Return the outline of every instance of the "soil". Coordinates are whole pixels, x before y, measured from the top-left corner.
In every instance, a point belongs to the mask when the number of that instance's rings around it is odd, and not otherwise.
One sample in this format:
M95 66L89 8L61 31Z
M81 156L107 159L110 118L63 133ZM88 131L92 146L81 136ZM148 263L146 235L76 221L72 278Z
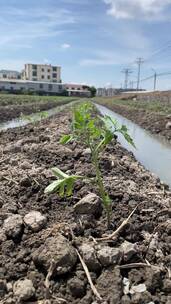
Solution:
M65 101L59 101L57 102L53 101L50 101L46 102L40 102L30 103L18 105L12 105L0 106L0 122L3 122L8 121L21 116L21 114L28 115L34 113L40 112L41 111L45 111L58 106L62 105L67 102Z
M125 150L115 140L101 156L101 166L106 187L112 200L112 221L111 230L106 229L106 216L104 211L97 218L93 214L83 215L75 214L73 207L78 201L90 193L98 194L97 188L89 183L77 182L75 188L73 198L60 198L57 194L45 195L43 190L54 178L50 169L57 165L62 171L94 177L94 172L90 160L90 156L85 148L73 142L64 147L58 143L61 135L69 131L71 116L67 111L45 120L19 128L0 132L0 149L1 153L0 164L0 224L2 228L5 220L13 214L20 215L20 220L30 211L39 211L48 219L45 227L38 231L33 231L24 224L17 232L17 237L12 238L11 234L5 235L2 229L0 236L1 245L0 262L0 294L1 298L0 303L10 304L21 303L14 293L14 287L19 279L28 279L32 281L33 285L30 292L31 297L25 302L38 304L53 303L89 304L94 303L123 304L143 304L147 303L164 304L170 304L171 284L171 224L170 220L171 210L171 193L166 185L160 182L159 178L152 174L136 161L133 155ZM48 248L49 243L53 244L59 233L63 235L70 246L77 249L84 244L89 243L90 247L108 246L119 250L125 241L132 243L133 248L129 249L110 265L103 266L95 255L96 263L92 261L91 266L97 266L90 270L90 274L95 285L103 300L99 302L93 294L79 259L74 257L73 264L65 274L58 274L50 278L50 292L48 296L44 285L47 273L47 263L52 255ZM124 221L136 206L138 206L130 221L114 241L95 243L95 239L111 233ZM46 260L46 269L40 264L36 264L34 258L35 252L40 251L41 257L46 248L47 255ZM141 289L139 284L145 284L145 290L137 292L126 292L123 284L126 278L130 285ZM149 266L137 268L131 265L133 263L148 263ZM121 269L124 264L129 264L131 268ZM62 246L63 239L56 246ZM44 251L39 248L45 245ZM49 298L49 302L45 302L45 298Z
M119 105L113 104L106 102L97 102L105 106L119 114L131 120L145 129L151 132L151 133L160 135L167 139L169 141L171 141L171 127L167 129L166 126L168 122L171 122L171 115L166 115L158 113L153 112L149 112L143 109L135 109L125 105Z

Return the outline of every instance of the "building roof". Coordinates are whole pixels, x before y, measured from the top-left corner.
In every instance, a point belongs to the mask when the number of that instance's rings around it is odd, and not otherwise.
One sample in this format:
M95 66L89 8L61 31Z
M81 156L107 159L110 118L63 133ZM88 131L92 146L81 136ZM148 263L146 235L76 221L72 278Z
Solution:
M32 65L43 66L52 67L56 67L61 68L61 66L57 65L48 64L44 63L42 64L38 63L40 64L34 63L27 63L24 65Z
M63 83L51 82L33 81L28 80L16 79L5 79L7 78L3 79L5 78L1 79L0 77L0 82L6 82L19 83L21 84L24 83L22 84L27 83L37 84L35 83L42 84L51 84L56 85L56 84L64 86L66 85Z
M10 73L8 72L12 73L15 73L20 74L20 72L13 70L8 70L2 69L1 71L0 69L0 73Z

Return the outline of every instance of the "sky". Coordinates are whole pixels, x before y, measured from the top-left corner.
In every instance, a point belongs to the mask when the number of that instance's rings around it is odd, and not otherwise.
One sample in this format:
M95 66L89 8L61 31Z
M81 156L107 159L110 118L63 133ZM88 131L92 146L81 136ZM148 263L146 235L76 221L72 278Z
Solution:
M62 78L63 82L70 82L83 83L99 87L106 86L120 87L124 82L124 73L121 71L126 68L130 68L132 72L129 77L129 81L133 81L136 86L137 72L136 58L141 57L145 59L141 69L141 80L154 74L154 70L158 73L171 72L171 0L35 0L0 0L0 69L8 69L21 70L25 63L47 63L55 65L60 65L62 68ZM157 86L158 89L171 89L171 75L158 77ZM141 83L141 88L152 89L153 85L153 79Z

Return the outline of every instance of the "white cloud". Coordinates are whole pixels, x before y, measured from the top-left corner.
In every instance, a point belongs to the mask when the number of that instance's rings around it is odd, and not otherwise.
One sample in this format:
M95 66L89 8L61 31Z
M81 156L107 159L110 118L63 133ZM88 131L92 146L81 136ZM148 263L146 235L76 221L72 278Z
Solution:
M61 45L61 48L64 49L68 49L72 46L70 44L66 43L65 43Z
M129 61L133 62L135 58L136 58L134 53L132 51L130 56L127 50L127 53L126 54L121 52L120 53L108 51L96 51L93 57L91 58L86 58L82 60L79 62L80 66L88 67L101 66L121 65L129 64L128 63Z
M1 26L0 27L0 46L1 48L6 46L9 47L13 46L17 48L26 48L31 47L33 40L36 41L43 38L55 37L66 31L65 25L74 24L76 21L73 15L69 10L63 9L56 9L49 8L45 9L41 8L33 9L19 9L12 7L6 7L1 9L0 22Z
M171 5L171 0L103 0L106 4L110 6L108 10L108 13L118 19L131 19L140 18L157 19L161 19L163 18L163 14L166 10L168 5Z

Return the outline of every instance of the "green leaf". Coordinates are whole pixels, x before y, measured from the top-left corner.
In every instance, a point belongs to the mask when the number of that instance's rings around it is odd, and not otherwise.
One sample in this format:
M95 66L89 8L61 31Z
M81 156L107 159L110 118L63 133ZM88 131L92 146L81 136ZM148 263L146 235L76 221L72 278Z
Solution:
M61 181L62 180L57 180L53 182L47 187L46 186L44 193L46 194L47 193L51 193L56 192L59 188Z
M70 176L66 174L59 169L55 167L56 168L52 168L52 173L53 171L54 175L58 177L58 179L50 184L45 190L44 192L47 193L51 193L58 192L61 197L62 197L66 194L67 196L71 196L72 194L75 181L79 179L84 179L84 177L82 176L72 175Z
M66 144L70 142L73 138L73 135L66 135L62 136L62 138L60 140L60 144Z
M136 147L132 138L128 133L127 131L128 131L127 127L125 126L121 126L123 127L119 130L117 131L119 132L123 135L126 141L135 148L136 148Z
M66 178L69 176L66 174L58 168L56 167L55 167L51 169L54 175L61 179Z
M73 192L73 190L75 179L69 178L71 179L68 179L66 187L66 194L67 196L71 196Z

